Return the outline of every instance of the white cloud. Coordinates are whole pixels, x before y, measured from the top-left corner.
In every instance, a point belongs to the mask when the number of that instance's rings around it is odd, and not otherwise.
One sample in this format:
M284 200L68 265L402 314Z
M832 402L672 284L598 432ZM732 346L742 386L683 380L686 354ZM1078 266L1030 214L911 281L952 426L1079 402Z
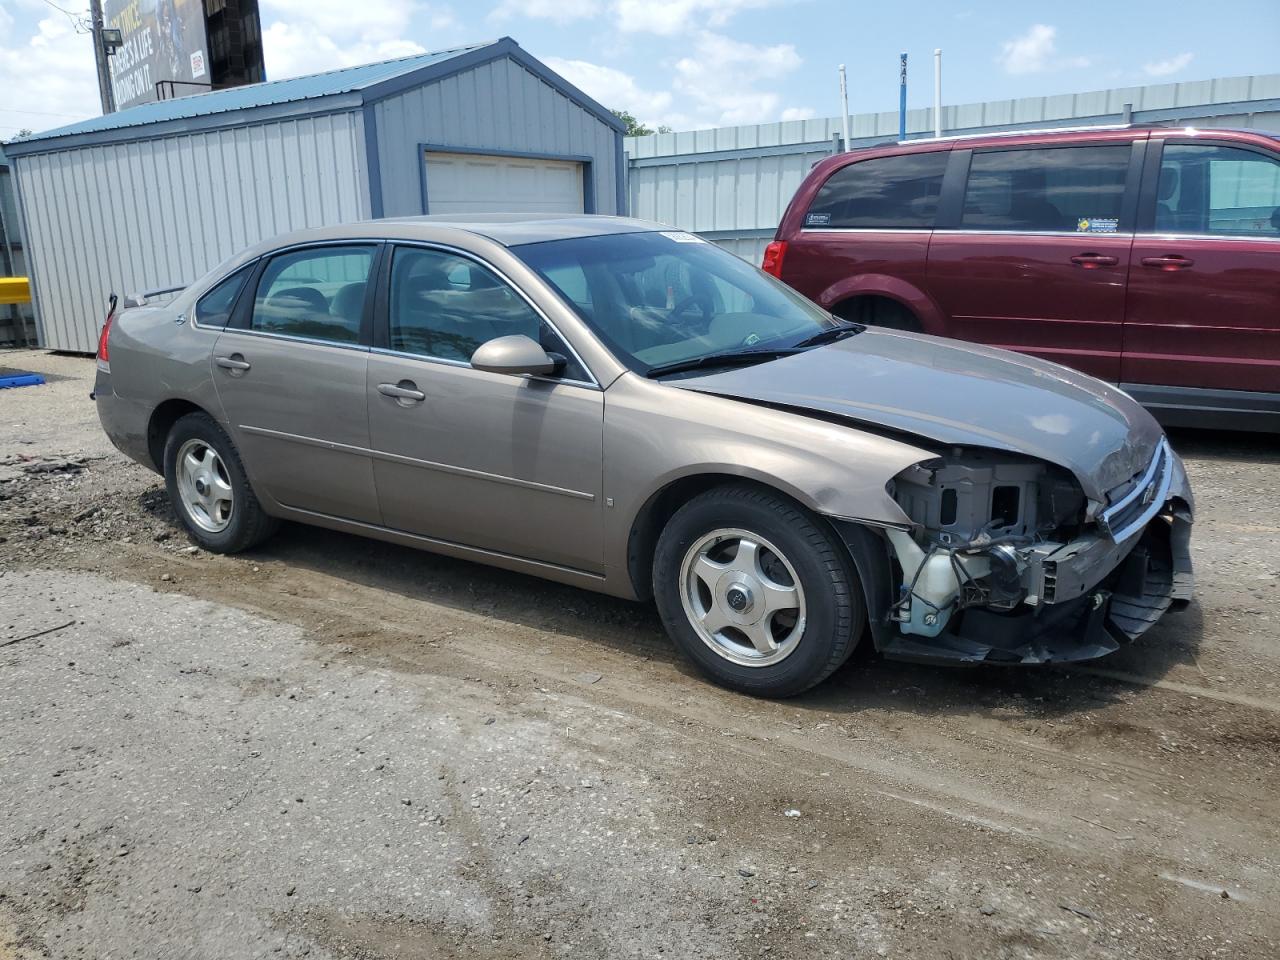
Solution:
M600 0L503 0L489 15L490 20L503 20L519 17L550 20L559 23L592 18L602 10Z
M614 0L613 9L619 29L625 32L645 32L663 35L673 35L704 24L713 27L721 27L742 10L775 5L786 0Z
M696 37L692 56L681 58L674 65L676 77L673 85L676 92L694 108L693 122L729 125L765 122L780 116L780 98L777 93L758 89L757 83L774 80L799 68L803 61L792 44L759 46L705 31Z
M671 107L672 95L667 91L654 92L642 89L632 76L620 70L580 60L570 60L554 57L545 57L543 62L600 103L611 109L626 109L648 126L656 126L664 122L663 113Z
M263 0L262 9L265 24L263 45L267 77L276 79L420 53L428 49L416 41L404 38L411 34L428 37L446 34L432 48L446 47L451 41L458 22L447 5L423 3L413 0L361 0L357 16L349 0Z
M325 34L346 34L358 36L362 39L384 40L402 37L418 5L410 0L365 0L357 6L347 0L263 0L262 7L264 19L279 20L290 26L304 24Z
M808 107L790 107L784 109L779 117L783 121L790 121L805 120L813 118L816 114L815 109Z
M1194 58L1194 54L1190 52L1184 52L1168 58L1145 64L1143 69L1146 74L1155 77L1164 77L1180 72L1188 66Z
M76 33L69 19L60 13L53 13L37 22L34 34L24 39L15 34L15 20L4 8L0 6L0 90L4 91L0 109L0 140L14 137L22 127L42 131L98 115L100 104L91 41L88 35Z
M264 54L267 79L280 79L365 63L397 58L425 52L425 48L413 41L389 40L376 42L360 41L341 46L332 38L310 25L294 25L276 21L264 31Z
M1046 24L1034 24L1023 34L1003 43L1001 53L996 59L1009 74L1026 74L1058 69L1089 66L1090 60L1086 57L1061 58L1057 56L1056 43L1057 28Z

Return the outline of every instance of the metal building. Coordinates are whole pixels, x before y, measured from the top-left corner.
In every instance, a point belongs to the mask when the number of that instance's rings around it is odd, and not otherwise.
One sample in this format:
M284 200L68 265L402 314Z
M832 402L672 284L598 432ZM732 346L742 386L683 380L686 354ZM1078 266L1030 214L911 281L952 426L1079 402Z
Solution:
M19 287L15 282L5 283L5 278L26 278L27 270L21 236L18 232L18 218L9 163L2 149L0 149L0 347L24 346L35 343L35 328L31 304L21 296L10 296L10 291Z
M509 37L495 42L153 103L50 131L6 146L15 175L41 346L92 353L109 292L129 292L188 283L245 246L294 229L388 216L507 210L616 213L626 208L622 125L610 112L526 53Z
M842 119L834 117L627 138L631 215L667 223L704 236L757 264L789 201L813 163L841 149ZM1111 89L1101 91L944 106L941 121L946 134L979 133L1024 128L1129 122L1186 124L1280 130L1280 74L1273 74ZM857 115L851 118L850 147L896 140L900 126L897 111ZM908 110L908 137L932 136L932 109Z

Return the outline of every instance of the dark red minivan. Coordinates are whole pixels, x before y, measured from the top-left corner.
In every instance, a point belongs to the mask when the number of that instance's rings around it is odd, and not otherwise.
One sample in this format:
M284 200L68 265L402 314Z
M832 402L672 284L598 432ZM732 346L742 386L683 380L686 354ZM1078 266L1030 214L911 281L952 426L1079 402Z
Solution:
M832 312L851 320L930 333L1017 350L1068 365L1122 386L1167 423L1280 431L1280 136L1259 131L1112 127L980 135L887 145L836 155L817 164L797 191L767 252L762 267Z

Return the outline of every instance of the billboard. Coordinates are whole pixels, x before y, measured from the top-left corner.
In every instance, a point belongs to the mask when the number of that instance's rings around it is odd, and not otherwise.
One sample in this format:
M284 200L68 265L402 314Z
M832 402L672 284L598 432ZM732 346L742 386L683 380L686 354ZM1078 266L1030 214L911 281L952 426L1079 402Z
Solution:
M205 91L210 83L205 15L202 0L104 0L104 26L121 30L123 45L109 58L112 87L117 110L158 99L156 83L173 80L173 93L180 95Z

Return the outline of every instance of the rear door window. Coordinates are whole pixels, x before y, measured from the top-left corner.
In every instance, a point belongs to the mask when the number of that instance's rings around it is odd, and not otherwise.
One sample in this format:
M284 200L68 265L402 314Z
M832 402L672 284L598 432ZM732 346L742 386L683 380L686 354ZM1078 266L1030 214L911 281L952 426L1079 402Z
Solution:
M300 250L276 256L268 263L261 276L255 296L250 327L254 331L339 343L358 343L370 271L375 251L374 246L335 246Z
M811 228L856 228L871 229L932 228L949 152L939 151L877 158L854 163L837 170L820 188L805 218L805 226Z
M1255 151L1217 145L1199 144L1166 144L1163 151L1154 222L1155 232L1245 236L1280 236L1280 162Z
M1131 147L1128 143L1119 145L989 151L973 153L965 191L961 225L963 229L1026 232L1112 233L1132 229L1121 221Z

